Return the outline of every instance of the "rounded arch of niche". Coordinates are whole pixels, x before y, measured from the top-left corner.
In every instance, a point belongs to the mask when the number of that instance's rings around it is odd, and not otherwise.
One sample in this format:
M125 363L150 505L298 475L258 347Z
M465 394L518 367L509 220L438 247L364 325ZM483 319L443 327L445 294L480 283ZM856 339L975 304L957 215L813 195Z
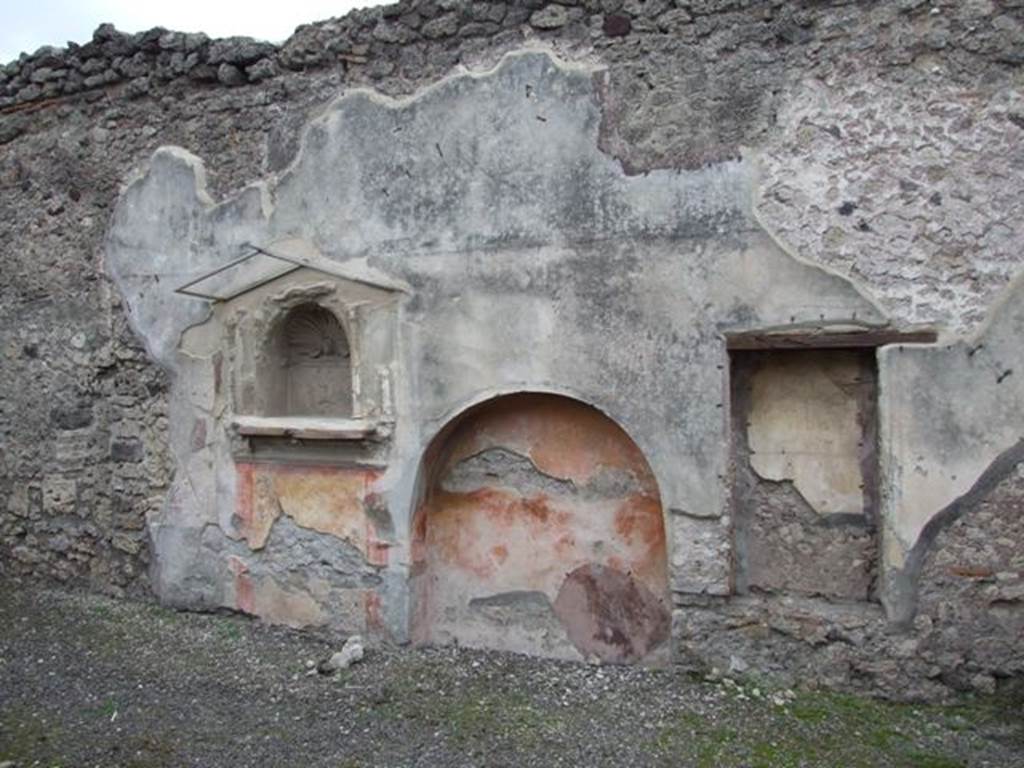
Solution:
M272 325L264 346L262 369L258 376L265 416L337 417L351 417L353 412L352 359L349 335L336 312L312 300L299 303L286 309Z
M415 642L493 648L568 659L658 663L667 660L671 610L664 515L656 479L639 447L617 423L596 408L573 397L547 392L519 392L499 395L466 408L447 423L430 442L421 462L412 521L411 634Z

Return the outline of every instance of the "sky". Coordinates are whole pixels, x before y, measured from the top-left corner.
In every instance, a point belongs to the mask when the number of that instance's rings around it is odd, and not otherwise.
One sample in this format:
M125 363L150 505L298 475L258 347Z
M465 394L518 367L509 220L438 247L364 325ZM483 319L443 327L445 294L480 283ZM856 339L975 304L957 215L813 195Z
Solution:
M277 42L283 41L301 24L343 15L353 8L384 4L378 0L279 0L273 2L245 2L218 0L173 0L169 2L148 2L144 0L0 0L0 64L15 60L22 51L30 53L45 45L64 47L69 40L81 44L91 39L92 33L99 24L111 21L120 31L137 32L158 26L181 31L202 31L212 37L244 35Z

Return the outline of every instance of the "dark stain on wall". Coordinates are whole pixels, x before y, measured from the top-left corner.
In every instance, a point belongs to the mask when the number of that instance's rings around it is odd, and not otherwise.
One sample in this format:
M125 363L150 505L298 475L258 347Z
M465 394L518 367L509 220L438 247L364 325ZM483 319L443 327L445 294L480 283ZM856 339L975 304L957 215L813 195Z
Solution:
M595 657L604 662L623 663L641 660L668 639L670 626L669 612L661 599L629 575L597 564L585 564L572 571L565 579L554 604L554 609L574 646L587 658Z

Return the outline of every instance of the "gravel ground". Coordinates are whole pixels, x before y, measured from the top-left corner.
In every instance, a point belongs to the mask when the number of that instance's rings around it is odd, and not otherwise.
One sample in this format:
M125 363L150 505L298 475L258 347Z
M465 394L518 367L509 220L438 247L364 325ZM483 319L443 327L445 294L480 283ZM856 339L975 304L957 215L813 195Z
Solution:
M611 766L915 766L925 768L960 766L1024 766L1024 714L1020 699L970 699L950 705L899 705L832 693L776 689L752 680L697 680L677 672L544 661L514 655L458 649L373 649L353 668L325 677L314 666L342 643L268 626L239 616L178 613L151 604L0 581L0 768L35 766L303 766Z

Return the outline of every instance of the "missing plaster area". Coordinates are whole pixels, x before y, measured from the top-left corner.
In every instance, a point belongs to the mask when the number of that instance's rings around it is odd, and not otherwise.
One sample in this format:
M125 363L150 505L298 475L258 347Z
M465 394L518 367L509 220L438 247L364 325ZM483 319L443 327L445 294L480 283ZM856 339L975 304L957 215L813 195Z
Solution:
M502 447L488 449L467 458L456 464L442 479L441 486L446 491L454 493L468 493L499 484L508 488L517 490L524 495L544 494L549 495L559 495L573 492L576 488L571 481L554 477L539 470L529 458Z
M333 312L315 303L307 302L290 309L275 327L268 352L268 368L264 383L269 388L267 400L270 415L347 417L352 415L352 376L350 347L344 328Z
M267 546L258 551L248 551L240 546L234 546L235 554L244 559L253 575L267 578L296 591L306 590L311 580L335 589L346 589L374 587L380 584L380 569L367 563L365 555L351 543L303 526L288 516L281 515L274 523L269 533Z
M739 592L787 593L866 601L874 597L878 543L876 529L877 425L877 377L873 350L810 350L768 350L733 352L731 358L732 435L735 588Z
M441 486L444 491L452 493L469 493L496 486L515 491L525 497L540 495L555 496L577 495L581 500L614 499L643 492L643 487L634 473L626 468L599 466L585 483L580 484L544 472L528 457L501 446L487 449L464 459L453 466L442 479Z

